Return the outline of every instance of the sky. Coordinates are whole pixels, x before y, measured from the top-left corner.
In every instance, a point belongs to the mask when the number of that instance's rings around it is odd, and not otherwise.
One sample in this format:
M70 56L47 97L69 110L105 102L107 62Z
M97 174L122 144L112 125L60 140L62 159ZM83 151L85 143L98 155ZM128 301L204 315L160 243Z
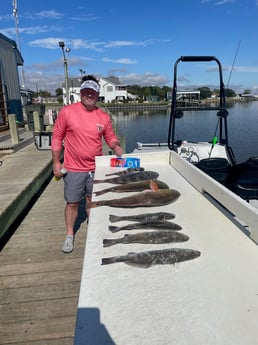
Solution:
M0 0L0 33L16 41L24 61L23 71L25 87L34 90L46 90L54 94L56 89L61 87L64 80L64 57L58 42L63 42L70 51L65 53L68 63L69 77L81 79L81 72L101 77L116 76L124 85L159 86L173 86L174 64L181 55L206 55L215 56L222 64L224 85L239 92L249 89L258 95L258 0L161 0L157 1L143 0L136 1L98 0L94 1L80 0L65 1L61 0L16 0L17 16L13 17L14 0ZM213 61L209 63L179 63L177 74L177 82L181 89L190 89L195 85L207 85L215 88L218 87L218 71Z

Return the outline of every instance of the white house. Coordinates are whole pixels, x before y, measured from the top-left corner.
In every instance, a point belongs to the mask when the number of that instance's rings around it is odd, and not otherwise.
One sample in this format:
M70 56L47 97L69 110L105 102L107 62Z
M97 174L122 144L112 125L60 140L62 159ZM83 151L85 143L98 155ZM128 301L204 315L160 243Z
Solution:
M98 77L100 88L99 100L104 103L117 102L127 100L129 96L127 90L127 86L120 84L119 78L113 77L108 77L106 78ZM80 92L81 78L69 78L68 83L68 87L69 97L70 103L72 103L80 101ZM66 92L64 83L63 86L64 103L65 103L66 97L65 92Z

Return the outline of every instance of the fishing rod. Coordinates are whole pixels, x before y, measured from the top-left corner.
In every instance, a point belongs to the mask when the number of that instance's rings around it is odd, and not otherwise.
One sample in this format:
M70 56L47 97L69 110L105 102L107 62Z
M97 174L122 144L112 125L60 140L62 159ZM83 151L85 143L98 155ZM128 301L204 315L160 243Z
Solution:
M240 40L237 47L233 61L230 72L226 88L227 90L230 82L230 81L233 70L238 53L240 47L241 41L242 40ZM215 145L217 142L217 138L216 133L218 128L219 120L218 121L215 132L213 138L210 151L209 154L209 159L211 156L211 154Z
M238 44L234 58L233 63L231 67L231 68L228 81L226 89L227 88L228 88L231 77L233 70L235 64L236 58L237 57L241 42L241 39Z

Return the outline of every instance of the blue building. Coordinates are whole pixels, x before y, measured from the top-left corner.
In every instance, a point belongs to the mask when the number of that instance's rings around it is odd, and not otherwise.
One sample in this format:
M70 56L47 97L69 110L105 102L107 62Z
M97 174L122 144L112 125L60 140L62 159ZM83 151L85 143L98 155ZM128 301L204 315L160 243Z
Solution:
M23 122L23 112L21 99L20 84L19 77L18 66L22 66L24 61L17 47L16 42L12 40L0 33L0 130L3 129L8 128L8 114L16 114L18 121Z

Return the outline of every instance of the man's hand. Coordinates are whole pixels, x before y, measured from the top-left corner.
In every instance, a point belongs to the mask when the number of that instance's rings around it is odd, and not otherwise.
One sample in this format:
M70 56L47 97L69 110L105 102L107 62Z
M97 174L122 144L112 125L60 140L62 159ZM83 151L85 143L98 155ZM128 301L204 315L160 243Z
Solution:
M120 145L118 144L116 144L113 149L114 152L117 157L121 157L123 153L123 151Z

